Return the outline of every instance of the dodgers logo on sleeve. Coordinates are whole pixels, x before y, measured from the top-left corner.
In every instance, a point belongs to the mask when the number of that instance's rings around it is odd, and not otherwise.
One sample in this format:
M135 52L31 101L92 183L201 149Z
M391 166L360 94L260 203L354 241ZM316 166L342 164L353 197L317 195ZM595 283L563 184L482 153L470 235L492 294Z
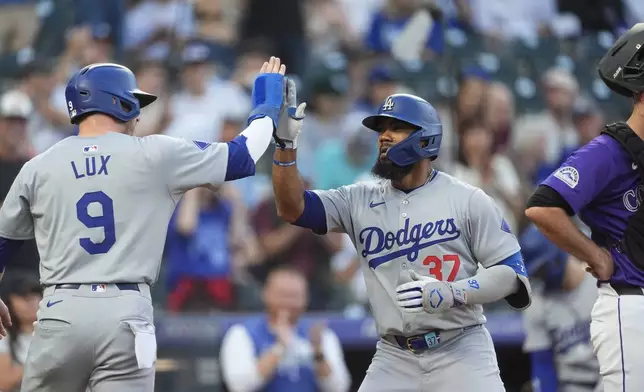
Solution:
M566 166L558 169L553 175L560 180L573 189L578 185L579 181L579 174L576 168L570 166Z
M196 140L192 142L199 148L199 149L204 150L210 146L212 144L208 142L196 141Z
M509 225L505 219L502 219L501 228L501 230L510 234L513 234Z

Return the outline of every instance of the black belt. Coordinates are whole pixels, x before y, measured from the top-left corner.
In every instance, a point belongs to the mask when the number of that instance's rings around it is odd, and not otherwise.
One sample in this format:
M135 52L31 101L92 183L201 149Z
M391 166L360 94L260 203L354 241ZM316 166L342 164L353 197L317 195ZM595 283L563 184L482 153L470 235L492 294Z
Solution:
M134 283L118 283L114 285L120 290L123 291L140 291L139 286L138 284ZM59 284L55 285L56 290L57 289L67 289L76 290L80 288L82 284Z
M621 296L624 295L638 295L643 296L644 292L642 288L637 286L627 284L623 284L619 283L621 284L610 284L610 286L614 289L617 294Z
M402 349L414 352L421 352L431 348L435 348L441 344L467 331L482 326L478 324L458 329L446 330L439 330L417 335L407 337L398 335L386 335L382 338Z

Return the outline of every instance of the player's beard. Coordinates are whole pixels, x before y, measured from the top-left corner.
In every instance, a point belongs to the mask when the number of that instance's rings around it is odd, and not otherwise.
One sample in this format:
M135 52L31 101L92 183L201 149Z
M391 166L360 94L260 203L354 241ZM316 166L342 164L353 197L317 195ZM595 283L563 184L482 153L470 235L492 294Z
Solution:
M415 164L404 166L400 166L395 164L387 158L381 160L379 156L371 170L372 174L379 178L391 180L393 182L399 182L412 171Z

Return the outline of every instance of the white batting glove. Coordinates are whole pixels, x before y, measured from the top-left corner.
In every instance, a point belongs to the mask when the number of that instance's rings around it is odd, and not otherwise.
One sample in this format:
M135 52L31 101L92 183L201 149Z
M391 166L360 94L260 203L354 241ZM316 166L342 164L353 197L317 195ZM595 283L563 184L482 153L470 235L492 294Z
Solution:
M286 148L293 149L297 148L297 139L302 127L305 114L306 102L297 105L297 92L295 83L291 78L286 78L286 94L284 102L284 106L278 122L278 127L274 135L275 143L282 148Z
M412 313L426 312L431 314L442 312L446 310L466 303L465 291L454 288L449 282L439 281L431 277L422 276L413 271L409 271L412 281L398 286L396 290L396 297L398 306L405 312Z

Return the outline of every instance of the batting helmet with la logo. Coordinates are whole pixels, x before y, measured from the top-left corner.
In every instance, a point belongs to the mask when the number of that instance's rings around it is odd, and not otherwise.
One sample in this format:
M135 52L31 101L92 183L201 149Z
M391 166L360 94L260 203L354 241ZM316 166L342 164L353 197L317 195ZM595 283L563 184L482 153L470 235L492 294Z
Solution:
M442 136L442 125L436 109L427 101L419 97L407 94L395 94L386 98L384 102L379 108L377 114L366 117L363 121L364 126L377 132L381 132L385 129L383 124L388 124L392 119L407 123L409 128L415 129L408 137L390 148L387 153L388 158L395 164L401 166L406 166L427 158L434 160L438 155Z
M382 111L384 112L393 110L394 108L394 100L392 96L388 96L390 97L387 97L382 107Z

